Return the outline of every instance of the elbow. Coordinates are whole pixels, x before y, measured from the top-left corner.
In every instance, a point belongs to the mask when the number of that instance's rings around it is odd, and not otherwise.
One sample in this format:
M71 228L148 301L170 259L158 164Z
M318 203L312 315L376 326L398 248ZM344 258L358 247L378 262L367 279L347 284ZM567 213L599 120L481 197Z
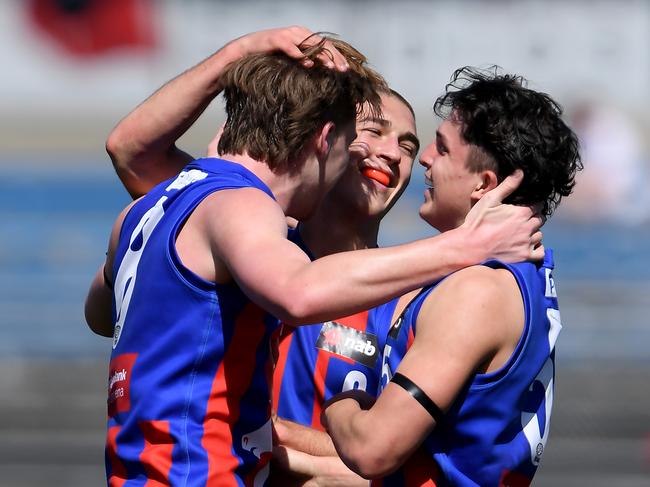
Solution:
M313 294L307 289L301 288L290 290L286 292L287 299L283 300L280 304L277 312L276 317L286 324L294 326L313 323L321 321L319 314L319 307L318 302Z
M100 309L93 303L90 297L86 299L84 307L84 314L86 322L91 331L98 335L109 337L113 337L113 324L111 319L110 308L107 310Z
M122 128L118 125L109 135L105 144L105 148L118 175L122 178L131 174L134 168L147 153L147 148L142 146L139 142L126 128Z
M381 478L391 473L399 467L398 461L391 455L390 451L386 452L373 441L369 439L362 444L358 443L352 446L348 452L342 453L341 457L346 465L357 474L364 478L369 480Z
M147 192L141 188L141 178L138 174L137 166L139 159L145 153L143 149L137 147L135 142L119 126L111 132L106 142L105 148L110 158L115 171L132 198L136 199Z
M123 171L129 168L127 163L128 159L126 155L126 148L128 145L128 141L126 137L122 132L118 125L110 134L106 141L105 148L118 174Z
M112 323L102 322L95 320L86 312L86 322L91 331L98 335L106 337L113 337L113 328Z

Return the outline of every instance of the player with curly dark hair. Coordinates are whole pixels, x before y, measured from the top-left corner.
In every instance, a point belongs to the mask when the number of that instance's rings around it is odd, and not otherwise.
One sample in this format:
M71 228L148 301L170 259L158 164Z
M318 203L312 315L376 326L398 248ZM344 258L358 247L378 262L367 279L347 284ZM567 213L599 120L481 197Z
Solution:
M543 262L508 264L494 260L453 273L437 283L376 308L371 319L378 329L389 329L383 354L381 393L376 402L359 391L349 391L326 403L322 418L342 459L350 468L366 478L381 478L384 486L456 485L530 485L547 442L553 397L555 344L561 325L554 280L552 251L547 250ZM572 191L576 171L582 167L575 133L561 120L561 107L547 95L528 89L522 77L465 67L456 71L444 94L435 102L434 111L444 118L433 141L420 155L428 188L419 214L442 233L457 227L471 208L514 169L524 171L523 184L510 198L511 202L539 205L541 213L549 217L560 200Z
M499 181L518 169L524 170L525 178L522 183L508 199L508 203L524 205L542 204L541 213L546 217L550 216L562 197L570 194L575 184L575 173L582 168L578 152L578 141L576 135L562 120L562 107L546 94L527 88L527 82L523 77L509 74L500 74L497 66L487 70L465 67L456 70L446 88L446 92L437 99L434 105L434 111L440 118L460 122L463 139L473 147L467 166L474 171L490 169L495 172Z

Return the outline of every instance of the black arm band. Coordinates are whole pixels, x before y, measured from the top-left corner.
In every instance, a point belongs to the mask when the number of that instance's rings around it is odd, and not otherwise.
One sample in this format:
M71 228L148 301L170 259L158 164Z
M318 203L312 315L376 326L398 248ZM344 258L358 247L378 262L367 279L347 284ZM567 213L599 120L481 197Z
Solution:
M395 373L391 380L394 383L400 386L404 389L416 400L421 404L437 423L440 423L443 418L443 413L439 407L427 396L425 392L412 381L400 373Z
M103 276L105 285L112 291L114 287L113 284L108 277L106 269L106 265L104 265L103 268Z

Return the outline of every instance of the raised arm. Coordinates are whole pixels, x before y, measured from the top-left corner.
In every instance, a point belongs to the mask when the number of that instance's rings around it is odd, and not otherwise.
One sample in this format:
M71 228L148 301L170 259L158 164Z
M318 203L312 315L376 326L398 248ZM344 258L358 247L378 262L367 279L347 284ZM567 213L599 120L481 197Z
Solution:
M541 236L537 230L541 222L529 208L497 205L508 192L500 187L494 199L485 197L473 208L465 225L440 235L399 246L333 254L311 262L297 246L286 240L286 225L279 207L268 202L268 196L256 190L242 190L214 195L206 199L206 215L211 215L207 228L214 242L214 248L233 277L248 296L280 319L290 324L314 323L349 315L375 306L411 290L428 284L460 268L478 263L492 256L510 262L538 258L541 247L536 247Z
M417 331L413 343L396 371L414 382L444 413L449 409L460 391L473 375L490 367L498 368L500 363L508 358L515 347L523 325L523 302L516 283L508 271L476 266L458 272L441 283L426 299L417 318ZM335 397L325 407L322 418L341 458L354 471L367 478L375 478L385 476L401 466L415 451L435 427L435 421L429 412L404 389L390 381L372 407L366 410L353 398L343 396Z
M168 82L121 120L108 137L106 147L118 175L126 188L134 198L146 193L154 186L178 173L193 157L177 147L176 142L192 125L222 89L219 80L228 64L248 54L279 51L297 59L304 57L298 46L314 33L303 27L294 26L286 28L274 29L252 33L234 40L200 63ZM323 61L337 69L346 69L345 59L330 45L332 60ZM317 42L321 38L315 35L309 42ZM304 59L305 66L313 64L312 60Z

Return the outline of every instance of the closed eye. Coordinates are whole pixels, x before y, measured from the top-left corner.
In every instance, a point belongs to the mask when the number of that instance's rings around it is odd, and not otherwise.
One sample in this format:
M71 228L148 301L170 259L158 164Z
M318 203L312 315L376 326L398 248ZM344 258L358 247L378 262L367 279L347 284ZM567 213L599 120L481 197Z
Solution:
M363 130L377 136L381 135L381 130L377 128L371 127L366 127L368 128L364 128Z
M414 158L416 154L417 150L412 144L400 144L400 147L403 152L408 156L412 158Z

